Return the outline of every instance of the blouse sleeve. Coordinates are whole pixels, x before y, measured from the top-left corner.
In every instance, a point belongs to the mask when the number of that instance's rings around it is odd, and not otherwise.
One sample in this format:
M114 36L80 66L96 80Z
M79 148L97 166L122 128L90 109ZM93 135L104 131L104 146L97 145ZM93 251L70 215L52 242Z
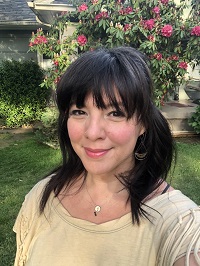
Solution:
M196 207L189 210L180 215L176 221L169 226L165 236L162 241L160 250L162 250L160 253L158 266L173 266L176 261L177 260L182 257L185 257L185 266L189 266L189 257L192 252L196 261L198 266L200 263L200 258L199 254L200 250L200 208Z
M28 217L25 213L26 199L25 199L20 210L14 225L13 230L16 234L16 246L17 246L14 266L21 266L25 265L26 257L24 252L26 248L24 245L25 240L29 230L29 224Z
M43 189L48 181L49 179L50 178L46 178L35 185L32 189L26 196L18 215L14 225L13 230L16 234L16 243L17 245L15 261L14 266L24 266L26 262L27 258L28 250L33 237L34 237L36 231L39 223L40 218L39 220L40 215L39 210L39 204L41 197Z

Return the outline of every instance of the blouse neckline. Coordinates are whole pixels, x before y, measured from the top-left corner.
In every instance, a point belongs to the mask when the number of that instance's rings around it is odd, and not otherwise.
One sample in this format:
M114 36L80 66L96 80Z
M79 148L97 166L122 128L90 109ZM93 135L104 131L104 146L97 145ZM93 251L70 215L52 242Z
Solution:
M111 232L109 233L120 230L128 226L134 225L132 223L132 217L131 212L128 213L124 215L119 218L99 224L98 224L85 220L71 216L69 212L67 210L61 203L57 197L56 198L54 194L52 194L52 207L53 209L60 218L65 222L73 226L85 231L106 233L107 232ZM148 211L152 208L154 209L156 205L157 204L163 200L165 200L177 194L182 194L181 191L177 190L173 190L162 194L161 194L151 199L146 201L145 204L144 209ZM149 221L146 219L142 219L141 224L146 221Z

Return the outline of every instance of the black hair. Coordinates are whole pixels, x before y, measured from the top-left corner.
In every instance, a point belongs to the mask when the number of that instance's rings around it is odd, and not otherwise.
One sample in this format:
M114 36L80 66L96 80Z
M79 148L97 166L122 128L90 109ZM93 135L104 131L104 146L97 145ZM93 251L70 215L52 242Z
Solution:
M147 213L143 210L144 199L156 189L167 177L173 159L174 149L173 138L167 121L161 113L153 103L153 88L148 58L136 49L129 47L119 47L110 49L103 48L85 53L70 65L59 81L56 92L57 96L57 104L59 111L59 138L63 161L62 166L57 169L45 188L40 204L40 211L43 212L49 196L53 190L57 197L64 186L69 186L79 178L85 174L85 169L80 159L72 148L69 137L67 128L67 124L69 109L73 103L79 107L84 106L84 102L88 94L92 94L96 106L102 109L106 107L102 96L105 95L111 105L119 109L118 102L116 98L116 89L120 97L123 107L127 114L127 120L136 115L138 120L146 129L143 141L147 152L147 157L143 160L136 160L135 164L129 172L116 177L122 182L129 193L129 198L131 203L132 217L133 223L139 223L142 216L148 217ZM135 149L137 149L141 143L140 136L137 141Z

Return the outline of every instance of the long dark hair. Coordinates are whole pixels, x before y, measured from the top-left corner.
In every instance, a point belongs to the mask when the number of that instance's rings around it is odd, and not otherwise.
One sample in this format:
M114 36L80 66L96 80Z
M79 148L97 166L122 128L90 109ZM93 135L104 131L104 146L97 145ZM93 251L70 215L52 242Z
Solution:
M145 137L143 141L147 151L147 157L143 160L136 160L135 164L128 174L121 174L117 177L125 186L129 193L129 198L131 202L132 217L133 223L139 223L142 216L148 217L147 213L143 210L144 199L157 188L167 177L172 162L174 151L173 140L168 123L159 110L154 106L152 98L152 85L151 74L149 68L149 63L145 55L130 47L120 47L109 49L100 49L85 53L70 65L67 70L63 75L57 87L57 104L59 111L59 138L63 161L62 166L57 169L45 188L40 204L40 210L42 213L52 190L57 197L64 186L69 186L85 173L84 167L80 159L74 151L71 145L67 128L68 113L71 105L83 106L86 96L91 93L98 108L106 108L103 99L104 94L113 107L119 109L116 97L116 89L121 98L121 101L129 119L135 114L146 130ZM139 136L135 149L140 145L141 141Z

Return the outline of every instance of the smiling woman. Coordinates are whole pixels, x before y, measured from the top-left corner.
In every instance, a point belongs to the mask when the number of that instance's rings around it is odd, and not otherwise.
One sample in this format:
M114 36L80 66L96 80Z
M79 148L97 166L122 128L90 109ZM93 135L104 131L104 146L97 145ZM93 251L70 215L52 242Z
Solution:
M72 63L62 77L57 88L57 103L59 110L59 138L64 163L49 176L37 184L26 197L13 229L17 234L17 251L15 265L49 266L80 265L86 266L103 265L131 265L144 266L199 265L200 233L200 209L196 204L179 191L175 190L165 181L174 156L174 147L173 140L168 124L166 120L152 102L152 86L151 77L146 57L137 50L127 47L121 47L110 49L101 49L86 53Z
M99 109L95 104L93 100L93 96L90 95L86 98L84 108L78 109L74 104L69 111L69 118L67 124L68 132L71 143L74 150L81 160L87 172L87 178L89 181L89 176L94 175L105 175L106 180L108 180L108 176L112 179L116 180L115 176L119 173L127 172L127 169L131 169L134 162L132 154L137 141L138 137L144 133L144 129L134 116L128 120L127 117L126 111L117 111L116 108L105 104L106 108L104 109ZM95 179L91 177L92 180Z

